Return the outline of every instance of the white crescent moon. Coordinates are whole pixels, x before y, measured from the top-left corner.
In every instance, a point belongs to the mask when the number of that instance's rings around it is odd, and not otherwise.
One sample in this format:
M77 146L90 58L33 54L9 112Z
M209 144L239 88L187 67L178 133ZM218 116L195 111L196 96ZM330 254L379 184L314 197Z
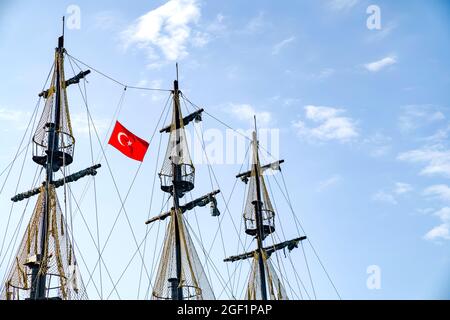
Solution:
M128 137L125 133L121 132L120 132L117 137L118 141L122 146L126 146L123 142L122 144L121 137L122 135L127 137L129 142L129 138Z

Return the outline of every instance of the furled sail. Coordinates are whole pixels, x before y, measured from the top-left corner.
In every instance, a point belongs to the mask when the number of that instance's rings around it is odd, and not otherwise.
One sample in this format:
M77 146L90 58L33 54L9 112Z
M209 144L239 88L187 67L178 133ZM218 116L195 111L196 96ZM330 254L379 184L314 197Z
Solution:
M37 280L36 273L47 273L46 297L67 300L78 300L87 298L86 291L78 271L78 266L72 242L70 238L70 231L61 210L54 187L49 187L49 199L47 200L45 189L42 186L34 211L23 238L1 294L0 299L15 300L33 298L32 282ZM42 229L43 217L48 204L50 208L47 222L48 230L45 241L44 251L41 252Z

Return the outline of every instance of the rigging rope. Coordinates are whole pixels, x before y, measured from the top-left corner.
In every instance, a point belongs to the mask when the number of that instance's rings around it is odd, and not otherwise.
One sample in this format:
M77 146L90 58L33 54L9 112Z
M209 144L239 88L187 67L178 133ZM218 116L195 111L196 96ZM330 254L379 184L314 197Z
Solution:
M171 92L171 90L167 89L155 88L151 88L127 85L120 81L110 76L109 76L102 72L98 70L83 62L66 52L66 55L70 57L74 60L97 73L110 80L124 87L126 87L132 89L142 90L155 91L160 91Z
M75 204L77 208L88 231L88 233L97 250L98 250L97 245L97 244L93 235L86 220L78 202L77 202L72 190L71 186L69 184L68 189L70 194L72 198L75 202ZM104 265L111 283L114 284L113 280L106 264L104 261L102 256L100 256L99 259ZM89 279L91 279L95 271L95 268L90 275ZM90 282L89 280L86 284L86 288L89 286ZM116 293L119 297L119 294L116 290Z
M204 137L203 126L201 126L201 137L199 134L197 128L194 123L194 131L198 138L201 138L202 147L205 157L207 161L208 172L211 188L211 190L214 190L214 186L212 178L212 174L213 170L208 155L206 151L206 147ZM219 228L221 239L222 247L224 254L225 258L227 255L225 245L223 237L223 234L219 217L217 217L217 220L219 224ZM229 265L227 263L226 265L227 273L228 277L230 277ZM186 109L187 109L190 114L190 111L186 103L185 99L182 99ZM199 227L198 227L201 243L203 243L202 235ZM196 220L198 226L198 222L197 215L195 207L194 208L194 212ZM208 263L207 266L208 273L210 272ZM217 181L218 190L219 189L220 191L220 186ZM205 263L206 261L206 256L205 258ZM192 199L192 195L191 193L191 197Z
M150 219L151 212L153 203L154 189L155 189L157 172L160 159L161 145L162 139L162 135L160 135L157 152L157 156L156 160L154 173L153 178L151 194L149 207L147 216L147 220ZM141 266L139 279L138 292L137 299L139 299L141 285L142 275L142 264ZM145 238L145 240L143 252L143 256L145 257L147 238ZM166 121L169 113L169 109L163 121L164 124ZM147 231L149 226L147 224L146 227L146 233ZM166 106L164 108L163 113L168 103L169 102L166 102ZM159 231L159 223L158 225L158 233ZM152 270L153 268L153 263L152 265ZM164 202L164 198L163 196L163 200Z
M100 255L103 254L104 251L112 233L120 215L123 209L127 221L133 236L136 246L138 246L137 240L133 229L127 213L125 209L125 203L127 199L138 174L140 170L142 162L138 167L130 186L123 201L121 197L113 174L107 158L105 153L105 149L102 145L96 128L93 122L86 99L80 88L80 92L83 98L87 113L88 116L93 124L94 131L98 140L103 156L105 160L115 188L121 203L121 208L116 218L112 228L102 249ZM145 269L145 262L143 258L142 254L139 250L140 255L147 277L149 277L148 272L146 267ZM150 139L150 145L156 132L156 127ZM163 114L162 112L158 121L158 125L161 120ZM98 260L94 268L94 272L98 264ZM91 276L88 282L88 284L91 280ZM127 90L125 86L124 91Z
M9 169L2 186L0 190L0 195L3 191L12 170L16 160L23 151L19 152L24 142L27 135L28 130L30 129L30 139L28 143L24 148L26 150L19 177L15 191L17 193L19 183L21 178L26 157L28 150L32 140L33 130L37 117L37 112L39 108L40 103L42 99L39 97L35 106L32 114L28 123L25 131L22 137L16 153L11 163L7 167ZM0 249L0 256L2 255L6 236L8 233L9 226L13 208L14 206L14 201L11 205L11 208L8 217L6 228ZM48 74L43 86L42 91L45 90L46 86L54 68L54 63L53 63ZM5 169L1 175L5 172L6 168Z

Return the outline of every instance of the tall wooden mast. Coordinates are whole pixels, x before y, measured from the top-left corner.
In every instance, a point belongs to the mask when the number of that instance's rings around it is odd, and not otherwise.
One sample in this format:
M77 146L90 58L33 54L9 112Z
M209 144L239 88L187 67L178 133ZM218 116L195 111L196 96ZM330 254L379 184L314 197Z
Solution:
M253 169L255 173L256 191L256 200L253 201L253 205L255 206L255 213L257 232L256 231L257 246L259 253L258 258L260 279L261 285L261 294L262 300L267 300L266 273L264 263L264 257L263 244L264 236L262 216L262 202L260 180L260 167L258 149L258 144L256 126L256 117L255 119L255 130L253 133L253 139L252 143L255 163L253 165Z
M255 119L255 129L252 135L252 145L253 155L252 159L251 170L239 174L235 177L240 179L246 183L250 183L249 189L244 210L245 232L256 239L257 247L255 250L224 259L225 262L232 262L252 258L254 259L247 289L247 298L264 300L273 299L287 299L284 293L280 283L269 261L271 254L287 247L290 251L297 246L298 242L306 239L306 237L301 237L264 247L264 240L267 236L275 231L275 224L274 220L275 214L264 182L263 171L270 169L281 170L279 165L285 161L280 160L261 166L259 156L259 147L256 124L256 117Z
M181 248L180 238L179 221L179 199L180 195L177 189L177 185L179 185L181 181L181 169L179 164L174 161L172 164L173 184L173 203L175 219L174 218L175 234L175 243L176 265L176 278L172 278L168 280L171 284L172 288L172 300L183 300L182 288L180 285L182 273ZM176 80L174 82L173 99L173 103L175 118L175 127L176 141L180 140L180 131L181 127L180 118L180 106L178 82L178 75Z
M39 258L40 261L39 266L40 272L37 272L36 279L32 279L31 288L31 299L45 299L46 279L46 272L42 272L47 269L46 264L46 259L42 259L43 254L46 250L46 245L49 227L48 223L51 209L50 186L53 182L54 162L54 158L58 150L59 140L58 133L60 130L61 104L61 62L63 58L64 50L64 35L58 38L58 46L56 49L56 62L55 66L56 72L54 121L47 124L48 126L48 144L46 152L48 156L46 160L46 167L45 195L44 214L42 215L40 247L41 256ZM33 269L33 274L36 274L37 265Z
M173 107L171 124L160 130L161 133L169 133L169 142L162 168L159 174L161 182L161 190L170 194L173 198L172 207L169 212L163 213L148 220L147 224L170 217L170 222L166 231L162 254L152 295L152 299L192 300L214 299L214 294L201 264L183 219L183 214L196 207L202 207L210 203L213 215L219 215L215 195L221 191L217 190L182 205L180 201L186 193L194 189L195 169L189 154L184 127L194 120L201 121L202 108L184 117L182 115L180 101L182 94L179 89L178 74L178 65L177 68L177 78L174 82L172 98Z
M64 34L58 38L58 45L55 50L55 56L52 79L49 88L38 95L45 99L45 105L33 138L33 161L44 168L46 174L41 186L14 196L10 199L15 202L30 198L35 195L39 195L34 211L6 281L5 286L0 294L0 298L13 299L27 298L36 300L49 299L86 299L85 289L77 275L77 262L65 219L57 198L55 189L89 175L96 175L99 164L85 169L57 180L54 179L54 174L72 163L75 140L73 136L67 99L66 88L71 85L79 83L90 71L84 71L65 81L64 70Z

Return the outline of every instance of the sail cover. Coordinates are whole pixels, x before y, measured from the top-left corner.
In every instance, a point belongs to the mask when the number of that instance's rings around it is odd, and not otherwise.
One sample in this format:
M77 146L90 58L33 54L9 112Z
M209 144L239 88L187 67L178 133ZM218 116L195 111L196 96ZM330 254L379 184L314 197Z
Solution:
M40 243L43 219L42 218L45 211L46 197L45 187L42 187L34 211L23 238L5 283L3 284L0 299L13 300L26 299L30 298L32 277L32 271L30 265L30 261L34 261L35 257L42 256L41 270L46 268L46 298L53 298L65 300L76 300L87 299L87 294L80 276L77 262L68 227L60 207L54 187L50 185L49 190L49 197L50 211L48 219L48 235L46 241L45 251L40 253Z
M266 281L268 292L268 296L270 296L270 300L288 300L285 288L277 275L275 270L269 258L263 258L265 271ZM258 258L260 253L256 252L255 253L252 264L247 290L246 299L249 300L262 300L261 291L261 282L260 278Z
M215 299L212 289L200 261L191 238L186 228L183 218L181 214L177 214L172 210L170 221L167 228L164 243L162 254L151 299L158 300L162 299L167 300L172 299L171 290L171 284L169 280L177 277L176 264L176 256L175 219L178 219L179 235L181 248L181 280L179 285L182 289L183 296L183 300L211 300Z

